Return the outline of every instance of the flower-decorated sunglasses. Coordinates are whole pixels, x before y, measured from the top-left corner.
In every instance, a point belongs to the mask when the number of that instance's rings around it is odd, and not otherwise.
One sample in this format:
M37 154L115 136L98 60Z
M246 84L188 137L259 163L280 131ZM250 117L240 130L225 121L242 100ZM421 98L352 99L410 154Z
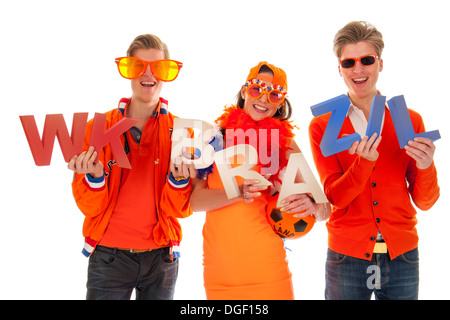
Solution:
M245 85L247 93L250 97L257 99L261 97L266 92L268 97L269 102L276 105L281 104L285 100L285 96L287 93L284 88L278 85L266 86L264 82L258 79L254 79L247 81Z

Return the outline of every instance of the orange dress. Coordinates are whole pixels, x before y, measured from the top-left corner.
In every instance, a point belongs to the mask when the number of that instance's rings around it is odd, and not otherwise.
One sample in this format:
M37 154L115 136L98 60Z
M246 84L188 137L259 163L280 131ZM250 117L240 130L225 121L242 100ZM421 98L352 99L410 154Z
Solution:
M267 191L250 203L240 201L229 206L216 210L207 212L203 232L204 242L203 246L204 252L204 282L207 299L220 300L258 300L293 299L293 288L291 275L286 258L286 253L283 240L273 231L266 218L266 207L269 195ZM207 185L211 189L224 189L216 167L214 166L212 173L208 175ZM243 180L237 176L238 184Z

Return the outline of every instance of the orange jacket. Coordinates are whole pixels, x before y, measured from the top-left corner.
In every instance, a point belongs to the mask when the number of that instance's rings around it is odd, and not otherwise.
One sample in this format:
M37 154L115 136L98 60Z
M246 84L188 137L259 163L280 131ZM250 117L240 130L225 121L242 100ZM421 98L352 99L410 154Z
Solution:
M153 237L156 244L160 246L170 245L176 251L178 245L182 238L181 227L176 217L186 217L193 213L189 205L189 199L191 188L191 182L178 182L168 176L171 146L171 135L175 116L167 111L167 101L161 98L158 117L159 129L157 133L159 140L155 147L159 160L159 168L155 173L155 199L158 222L153 231ZM111 148L108 143L100 152L99 159L103 163L105 173L103 178L94 179L88 175L80 174L75 174L72 186L73 194L78 207L85 216L83 227L83 234L85 238L84 255L89 256L94 250L96 245L102 237L107 227L114 209L119 189L122 169L115 164ZM124 110L130 99L121 99L119 107L106 113L107 117L105 131L122 119L124 115ZM87 125L83 150L88 150L92 129L93 119ZM123 134L120 138L126 149L126 142Z
M346 151L326 157L321 154L320 143L327 124L330 117L330 113L314 118L310 124L309 131L313 157L326 195L333 207L332 213L327 224L329 236L328 244L330 249L343 254L370 261L379 228L387 245L391 259L418 246L418 237L416 227L416 211L411 203L410 197L417 207L422 210L429 210L439 197L440 191L438 184L436 168L433 163L429 168L422 170L417 169L415 161L407 155L404 150L399 147L390 112L386 107L384 124L381 134L382 140L378 148L379 158L375 161L369 161L357 155L351 155ZM412 123L416 133L424 132L425 128L422 119L418 113L409 110ZM346 134L351 134L356 132L347 116L342 127L339 138Z

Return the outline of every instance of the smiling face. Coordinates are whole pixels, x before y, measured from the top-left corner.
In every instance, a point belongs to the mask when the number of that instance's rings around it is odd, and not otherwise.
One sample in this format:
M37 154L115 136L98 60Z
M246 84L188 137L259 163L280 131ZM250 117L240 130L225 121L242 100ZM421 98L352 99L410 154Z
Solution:
M244 100L244 104L243 108L244 112L250 116L253 120L257 121L261 120L265 118L269 118L274 116L277 110L281 105L276 105L271 103L268 99L267 92L263 93L259 98L254 98L248 95L245 85L241 89L241 95ZM265 85L271 87L274 85L270 81L264 80ZM263 75L271 77L274 76L270 73L266 72L263 72L258 75Z
M154 105L159 102L160 93L162 89L163 82L155 78L150 69L150 66L148 65L146 70L142 76L135 79L131 79L131 85L133 93L132 98L142 103L146 103ZM164 59L164 51L157 49L141 49L143 48L135 50L133 56L146 61L153 61L160 60Z
M353 102L371 99L377 94L377 90L376 86L379 74L383 68L383 60L377 58L374 64L367 66L361 64L361 60L356 62L355 66L348 68L343 68L339 64L339 72L349 90L349 97ZM377 55L374 46L370 43L366 41L362 41L355 44L347 44L342 48L340 60L348 58L359 58L368 55Z

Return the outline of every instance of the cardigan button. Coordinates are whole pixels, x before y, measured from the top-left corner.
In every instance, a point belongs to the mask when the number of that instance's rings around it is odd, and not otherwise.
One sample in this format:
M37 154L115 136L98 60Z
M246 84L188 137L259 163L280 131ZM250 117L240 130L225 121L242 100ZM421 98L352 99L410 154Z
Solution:
M376 239L376 237L375 236L371 236L370 239L371 241L375 241Z
M373 205L376 206L378 205L378 201L373 201Z
M377 184L374 182L370 185L373 187L376 187Z
M380 219L378 218L377 217L375 221L378 223L380 223Z
M365 257L368 258L370 257L370 253L365 253Z

